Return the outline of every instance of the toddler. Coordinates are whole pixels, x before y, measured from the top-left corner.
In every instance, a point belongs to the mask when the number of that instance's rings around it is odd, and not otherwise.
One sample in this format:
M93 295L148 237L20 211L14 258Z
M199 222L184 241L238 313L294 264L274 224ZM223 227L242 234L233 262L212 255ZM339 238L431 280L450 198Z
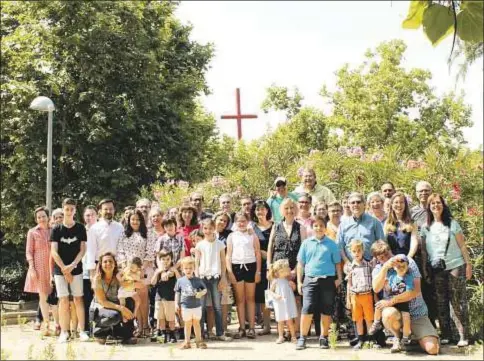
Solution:
M173 263L172 258L172 253L165 250L163 250L158 253L159 265L152 278L150 283L156 288L155 305L155 311L154 316L157 321L157 332L154 337L164 336L164 343L176 343L175 330L175 293L174 289L176 282L180 275ZM166 329L166 322L168 322L169 332Z
M138 311L141 301L140 297L136 292L135 286L135 282L139 281L141 280L142 266L142 260L138 257L133 257L126 267L120 272L116 276L121 286L120 287L118 292L118 296L120 303L120 305L125 306L126 298L131 297L135 303L134 315L136 315Z
M269 266L268 274L268 278L271 283L269 295L272 299L273 306L276 320L278 324L278 333L279 337L275 343L280 344L284 342L284 322L286 324L291 336L291 341L295 343L297 340L295 330L294 320L297 316L297 308L294 293L289 284L289 280L288 279L291 273L288 260L286 259L282 259L275 262Z
M363 258L364 246L361 240L353 239L350 244L350 250L353 259L348 271L347 296L347 308L351 310L352 315L352 319L356 324L358 338L358 342L353 349L361 349L366 339L364 332L364 326L363 322L365 321L368 331L372 325L374 317L372 285L372 269L369 263Z

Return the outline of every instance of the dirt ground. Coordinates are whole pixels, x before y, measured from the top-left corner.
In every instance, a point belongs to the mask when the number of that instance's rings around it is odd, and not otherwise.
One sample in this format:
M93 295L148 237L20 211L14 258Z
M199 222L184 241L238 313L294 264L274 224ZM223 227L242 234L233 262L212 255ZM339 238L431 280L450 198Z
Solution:
M235 340L231 342L209 342L207 350L201 350L194 348L187 350L179 350L176 345L167 345L152 343L147 340L136 345L101 345L95 342L82 343L75 341L61 345L56 344L54 337L41 338L38 331L33 331L31 325L22 326L2 326L1 336L2 359L17 360L36 359L51 360L55 359L128 360L195 360L221 360L225 359L238 360L281 360L304 359L319 360L324 359L341 360L345 359L354 360L380 360L389 359L398 360L419 359L442 360L483 360L483 346L471 346L465 349L459 349L455 347L444 347L439 356L428 356L418 352L418 348L413 348L411 352L396 354L390 354L389 348L380 350L368 349L355 351L344 341L338 343L335 350L320 350L316 338L309 338L307 350L296 351L294 344L286 343L279 345L275 344L276 335L274 329L272 335L258 337L256 340Z

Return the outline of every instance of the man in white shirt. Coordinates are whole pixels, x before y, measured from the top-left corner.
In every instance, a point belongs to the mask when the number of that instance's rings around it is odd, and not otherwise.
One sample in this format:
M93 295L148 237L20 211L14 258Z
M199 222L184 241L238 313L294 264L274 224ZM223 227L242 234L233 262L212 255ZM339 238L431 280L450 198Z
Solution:
M83 299L84 297L85 320L84 330L90 335L89 318L89 310L93 297L93 291L91 286L90 273L88 267L87 268L88 263L87 261L88 257L87 253L82 257L83 269L83 288L84 292ZM89 242L89 231L92 226L96 224L98 216L96 207L92 205L89 205L84 208L84 213L83 215L85 226L87 233L87 242Z
M88 256L87 261L87 267L90 272L91 280L94 276L95 272L96 263L101 255L107 252L110 252L116 255L118 241L124 231L123 226L118 222L113 220L115 209L114 201L110 199L104 199L99 202L98 207L101 219L89 229L87 236L88 240L87 245L87 252Z

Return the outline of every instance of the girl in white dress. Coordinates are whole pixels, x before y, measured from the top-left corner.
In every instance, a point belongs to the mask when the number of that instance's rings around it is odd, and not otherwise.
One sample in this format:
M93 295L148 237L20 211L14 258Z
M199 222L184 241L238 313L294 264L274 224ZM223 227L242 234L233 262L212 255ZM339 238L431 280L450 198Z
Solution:
M291 271L290 269L288 259L282 259L270 264L268 272L268 278L271 282L270 291L270 296L272 300L276 320L278 324L278 333L279 337L275 343L280 344L285 341L284 334L284 322L286 324L291 336L291 342L295 343L297 339L296 338L294 320L297 316L297 311L296 300L294 294L294 290L290 287L289 280Z

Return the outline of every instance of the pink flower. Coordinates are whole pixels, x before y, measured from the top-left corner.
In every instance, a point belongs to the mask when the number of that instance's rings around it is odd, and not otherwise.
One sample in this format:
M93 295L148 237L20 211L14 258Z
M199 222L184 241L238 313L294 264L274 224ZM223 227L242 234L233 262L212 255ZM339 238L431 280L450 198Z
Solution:
M478 210L474 207L473 207L469 209L468 210L468 215L471 216L478 216L479 214Z
M459 184L457 183L453 183L452 185L452 189L450 192L451 198L455 201L457 201L461 199L461 188Z
M350 148L349 152L349 156L356 157L360 157L364 155L364 153L362 148L358 146L359 147L354 147Z
M383 154L379 152L378 153L374 153L371 158L372 163L373 162L377 162L383 159Z
M304 169L304 167L300 167L297 172L298 176L301 177L302 177Z

